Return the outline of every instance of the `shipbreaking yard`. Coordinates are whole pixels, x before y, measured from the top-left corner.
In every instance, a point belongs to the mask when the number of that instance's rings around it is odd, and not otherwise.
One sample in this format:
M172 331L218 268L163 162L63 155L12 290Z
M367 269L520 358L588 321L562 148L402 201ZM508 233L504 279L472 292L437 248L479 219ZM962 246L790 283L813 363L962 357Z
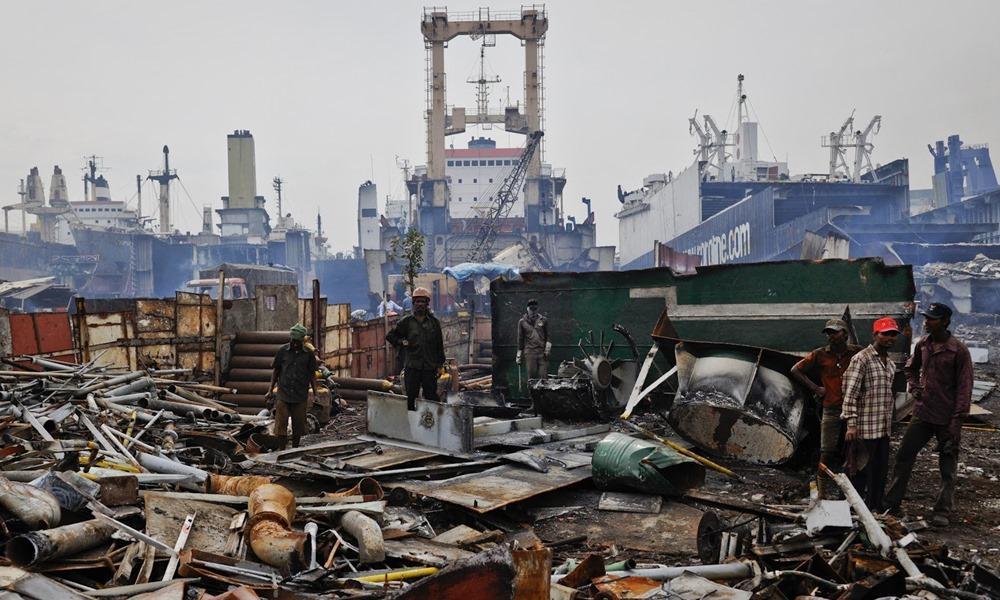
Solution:
M981 82L997 38L962 11L915 7L867 6L849 34L870 43L829 45L828 36L795 37L854 12L831 4L828 15L767 6L699 28L704 15L657 2L627 13L577 2L546 59L550 20L544 4L512 10L427 8L406 27L386 12L345 11L331 3L200 5L195 19L180 7L151 14L135 2L74 15L73 8L31 7L3 40L30 53L5 113L21 115L0 166L26 172L0 232L0 600L124 599L167 600L337 599L472 600L627 600L1000 599L1000 192L987 143L995 113ZM903 504L882 512L878 492L862 495L845 473L883 465L885 429L891 419L890 464L896 462L905 428L933 427L939 441L922 449ZM243 127L226 135L227 189L206 140L223 114L227 125L254 125L275 196L259 195L255 135ZM967 417L958 372L940 364L965 353L944 334L914 345L950 314L950 331L968 346L975 373ZM159 66L164 90L135 103L135 84L108 55ZM960 431L955 507L941 512L939 456L950 457ZM830 157L820 168L788 163L790 129ZM846 391L851 352L868 345L863 399ZM426 139L408 149L403 120L423 98ZM916 399L901 369L914 354L926 357ZM720 66L735 75L735 96L710 101ZM491 70L498 37L518 54L501 76ZM87 143L81 198L62 169L82 154ZM679 134L669 123L686 124L694 152L672 155ZM918 155L926 141L934 168L920 190ZM848 77L815 66L820 54L852 66ZM118 174L140 167L131 199L124 180L105 177L113 162ZM184 32L184 44L160 43L171 28ZM87 72L87 87L64 77L69 68ZM197 97L170 89L175 72ZM891 97L907 106L857 106ZM102 102L83 95L99 79ZM46 24L42 46L29 24ZM906 13L908 28L884 27ZM403 73L423 71L422 89ZM613 214L618 239L604 239Z
M19 598L804 598L991 598L1000 596L1000 504L996 380L995 328L973 313L955 329L979 332L984 350L976 366L975 403L962 437L956 516L949 528L932 528L928 520L938 485L935 453L922 453L903 515L872 514L845 477L837 476L846 500L815 500L816 414L805 394L787 379L787 368L806 350L823 342L817 332L830 313L846 313L863 344L873 318L893 315L905 328L893 360L907 354L917 291L911 268L863 259L715 266L680 276L665 268L629 272L525 273L520 280L492 282L492 317L460 315L441 319L450 368L439 383L445 402L419 401L410 412L395 380L396 351L382 342L391 318L352 322L347 305L328 304L317 283L310 298L296 299L293 286L262 287L257 298L221 301L184 292L169 300L78 301L72 313L0 314L3 366L0 376L0 470L4 597ZM274 449L273 418L263 404L271 358L295 322L305 323L322 364L309 413L310 432L297 448ZM512 328L527 297L537 298L547 312L557 375L529 382L518 376ZM906 394L899 394L896 421L908 419Z

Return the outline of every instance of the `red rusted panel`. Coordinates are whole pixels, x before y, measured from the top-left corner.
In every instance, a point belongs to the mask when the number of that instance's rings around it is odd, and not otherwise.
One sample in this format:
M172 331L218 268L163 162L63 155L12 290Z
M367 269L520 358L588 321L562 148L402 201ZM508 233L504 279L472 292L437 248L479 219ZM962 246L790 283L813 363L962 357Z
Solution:
M73 338L68 313L34 313L33 317L37 340L39 341L39 351L43 353L72 352L73 348Z
M11 314L9 318L10 322L12 348L12 352L15 356L20 355L29 355L38 354L39 350L39 346L35 334L34 322L31 314Z

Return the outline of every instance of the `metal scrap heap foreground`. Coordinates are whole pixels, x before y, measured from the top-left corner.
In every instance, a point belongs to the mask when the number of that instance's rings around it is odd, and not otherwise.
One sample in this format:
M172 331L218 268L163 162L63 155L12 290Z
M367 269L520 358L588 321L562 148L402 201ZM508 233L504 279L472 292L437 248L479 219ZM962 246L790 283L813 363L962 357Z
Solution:
M259 312L235 301L223 311L194 295L135 303L123 312L102 312L82 301L71 332L67 315L9 315L0 311L0 356L7 370L0 370L0 584L5 598L588 598L991 598L1000 595L997 555L988 549L991 528L1000 523L1000 507L986 508L1000 491L988 451L997 433L982 407L967 421L959 499L969 517L953 531L930 529L920 513L928 497L925 481L915 481L914 503L906 516L873 514L844 475L833 475L844 500L811 500L804 473L814 471L814 412L788 372L790 362L815 340L800 332L818 330L830 311L846 312L859 333L880 315L893 315L905 331L891 357L906 358L915 291L910 268L862 260L778 263L701 268L688 277L657 269L624 273L536 274L492 285L492 336L476 333L476 319L442 319L449 373L439 381L443 401L417 399L411 411L395 380L395 358L383 342L388 319L352 323L338 319L349 307L302 299ZM309 413L313 432L296 448L277 448L264 395L269 363L287 326L304 320L324 363ZM554 375L521 381L512 327L529 297L547 314ZM978 380L976 401L983 404L995 384Z

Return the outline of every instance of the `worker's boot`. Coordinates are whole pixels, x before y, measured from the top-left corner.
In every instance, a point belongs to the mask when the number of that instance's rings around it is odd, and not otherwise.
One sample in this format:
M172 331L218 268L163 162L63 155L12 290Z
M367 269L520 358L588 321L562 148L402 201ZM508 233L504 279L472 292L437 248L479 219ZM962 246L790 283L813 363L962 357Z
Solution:
M288 440L288 435L282 435L280 436L274 436L275 440L275 444L279 450L283 450L287 448Z

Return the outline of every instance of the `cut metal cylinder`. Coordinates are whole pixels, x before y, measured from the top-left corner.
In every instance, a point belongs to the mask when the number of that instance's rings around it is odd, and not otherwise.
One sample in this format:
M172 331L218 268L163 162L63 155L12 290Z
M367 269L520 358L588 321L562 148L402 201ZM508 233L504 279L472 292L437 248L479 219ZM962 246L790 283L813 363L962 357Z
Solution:
M54 559L73 555L106 542L116 530L114 527L95 519L51 529L36 531L14 537L6 543L6 557L17 566L33 566Z

